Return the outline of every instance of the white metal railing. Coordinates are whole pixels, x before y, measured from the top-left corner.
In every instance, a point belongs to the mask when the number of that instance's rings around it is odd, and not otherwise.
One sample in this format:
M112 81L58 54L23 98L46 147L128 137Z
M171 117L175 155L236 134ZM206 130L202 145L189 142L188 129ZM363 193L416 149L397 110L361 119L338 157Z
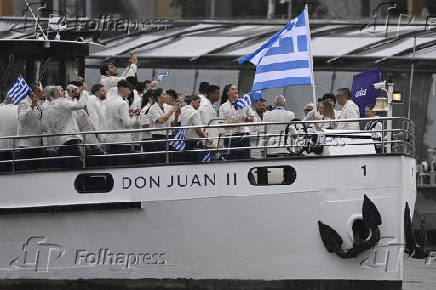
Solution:
M436 188L436 149L427 149L428 152L431 157L431 159L429 162L425 161L418 164L417 165L417 187L420 188Z
M228 124L206 125L199 127L178 127L86 132L79 132L60 134L53 134L0 137L0 141L12 140L12 148L0 148L0 171L7 172L13 172L18 171L16 167L21 163L28 162L43 162L42 169L57 168L49 162L55 163L63 160L79 160L82 168L107 166L105 161L118 157L128 157L136 160L128 163L134 165L149 163L146 156L160 156L162 160L153 164L162 163L166 164L181 161L178 157L186 153L211 154L214 162L232 161L225 158L233 151L239 150L251 151L256 150L260 152L259 158L302 156L310 155L316 157L323 148L343 146L351 146L357 148L364 146L371 146L376 149L375 154L401 154L415 156L415 130L414 123L406 118L396 117L394 118L374 118L339 120L334 120L335 123L346 122L357 122L363 124L369 121L377 121L382 123L382 129L369 131L355 130L314 130L314 123L332 123L332 120L320 121L293 121L289 123L272 122ZM215 147L200 146L194 149L181 151L174 151L170 145L171 141L184 141L205 143L208 138L197 138L188 140L176 139L172 137L175 131L179 129L189 130L194 128L211 129L216 129L222 134L207 137L214 140ZM126 142L108 142L95 144L87 142L87 136L94 134L102 136L107 136L112 134L148 132L152 134L157 131L165 131L165 139L158 140L154 139L137 141L126 140ZM81 136L80 144L74 145L51 145L21 148L17 146L19 139L36 138L50 138L69 135ZM105 150L112 145L135 145L140 148L144 144L151 144L151 148L160 143L165 150L152 150L145 152L141 150L127 153L110 153ZM62 148L78 147L81 149L80 154L61 156L55 154ZM41 156L33 158L21 158L20 153L23 149L30 150L35 149L41 151ZM229 146L229 141L239 139L251 140L248 145L237 147ZM242 136L234 133L240 127L257 128ZM349 138L360 139L358 143L348 142ZM281 126L286 129L276 132L275 126ZM393 124L392 129L388 130L388 122ZM281 149L279 153L269 153ZM224 120L218 119L212 121L219 122ZM96 148L102 151L97 154ZM54 151L54 155L47 154ZM227 134L223 134L225 130Z

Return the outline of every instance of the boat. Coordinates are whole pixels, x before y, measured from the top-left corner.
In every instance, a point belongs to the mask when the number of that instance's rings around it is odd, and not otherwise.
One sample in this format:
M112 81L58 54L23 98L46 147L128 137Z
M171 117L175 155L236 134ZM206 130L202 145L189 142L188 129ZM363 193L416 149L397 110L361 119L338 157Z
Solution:
M96 167L87 166L87 155L80 156L85 165L80 170L44 168L36 171L16 172L14 165L21 161L13 156L11 172L0 173L1 194L0 199L0 284L4 287L31 287L35 289L126 289L398 289L402 289L404 250L415 253L419 246L408 243L406 238L416 199L416 162L414 154L414 123L407 118L385 117L376 119L384 124L381 134L386 137L375 141L369 132L329 130L312 132L306 129L314 122L266 123L261 125L286 125L289 129L285 144L270 145L266 142L246 149L264 150L263 158L244 160L220 160L200 163L172 163L169 155L178 153L166 149L166 162L161 164L138 164ZM15 54L13 49L1 55L9 60L23 58L27 64L58 52L65 61L55 62L60 80L69 80L66 66L76 63L83 70L83 62L70 60L87 56L88 43L50 40L10 40L23 51L23 44L34 52ZM288 149L288 155L268 156L266 152L269 147ZM122 132L137 132L152 129L105 131L96 134L116 134ZM31 80L35 65L27 65L25 75ZM233 148L215 148L211 153L222 154ZM208 125L216 128L240 126L233 124ZM0 41L2 48L14 47L7 41ZM176 128L166 128L167 139L171 141L171 130ZM10 136L1 139L14 139L34 137ZM131 156L153 154L157 152L135 153ZM49 81L39 72L42 81ZM263 139L278 137L263 135ZM111 158L107 155L90 157ZM83 132L82 136L97 132ZM347 121L363 122L359 119Z

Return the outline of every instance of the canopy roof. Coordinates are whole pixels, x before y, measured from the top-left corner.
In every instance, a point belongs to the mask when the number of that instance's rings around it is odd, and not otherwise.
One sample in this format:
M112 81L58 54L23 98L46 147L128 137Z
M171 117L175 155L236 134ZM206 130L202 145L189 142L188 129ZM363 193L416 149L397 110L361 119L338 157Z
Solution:
M259 47L284 25L286 21L264 21L186 21L164 22L159 28L130 34L119 32L99 32L86 30L74 31L74 27L70 27L67 31L61 33L62 38L74 35L81 36L88 40L98 42L105 46L91 51L89 58L97 62L110 58L116 59L129 57L133 52L142 60L171 62L180 65L198 64L236 66L235 60L241 56L252 52ZM423 22L416 21L399 25L393 21L387 29L383 21L379 20L380 24L374 26L372 20L347 22L319 20L311 20L312 50L316 69L324 69L339 66L343 68L352 70L355 65L373 67L376 63L381 66L394 63L399 70L403 66L409 66L411 60L416 59L417 69L426 70L431 70L436 63L436 31L434 27L429 27ZM19 18L8 18L2 17L0 21L0 37L9 39L14 38L28 38L33 36L32 29L23 30L24 25ZM35 25L27 20L26 27ZM413 52L416 39L416 53L414 58Z

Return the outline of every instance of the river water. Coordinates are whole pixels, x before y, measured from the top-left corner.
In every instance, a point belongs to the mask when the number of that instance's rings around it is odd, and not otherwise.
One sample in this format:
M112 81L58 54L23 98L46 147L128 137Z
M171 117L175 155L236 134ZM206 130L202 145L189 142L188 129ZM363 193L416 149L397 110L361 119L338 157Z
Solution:
M405 257L404 262L404 271L403 290L436 290L436 263L434 259L432 259L433 263L429 265L425 264L425 260L418 260Z

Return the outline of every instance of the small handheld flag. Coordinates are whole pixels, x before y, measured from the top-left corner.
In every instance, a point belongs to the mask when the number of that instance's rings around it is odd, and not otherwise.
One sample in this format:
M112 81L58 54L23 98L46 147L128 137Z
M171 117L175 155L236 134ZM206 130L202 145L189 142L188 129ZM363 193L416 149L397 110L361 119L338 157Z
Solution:
M243 109L245 107L252 105L251 95L248 93L241 97L243 98L237 100L236 107L239 109Z
M178 151L182 151L185 149L186 145L185 140L186 136L185 135L185 131L182 129L178 129L172 138L173 139L177 139L179 140L174 140L169 142L169 145L173 147L174 149Z
M156 77L158 82L160 82L169 75L169 71L167 71L165 72L160 74Z
M211 160L211 156L209 151L208 150L201 159L201 162L210 162Z
M11 99L16 106L20 101L26 97L31 90L29 86L27 84L22 76L19 76L18 78L8 91L7 93L8 93Z

